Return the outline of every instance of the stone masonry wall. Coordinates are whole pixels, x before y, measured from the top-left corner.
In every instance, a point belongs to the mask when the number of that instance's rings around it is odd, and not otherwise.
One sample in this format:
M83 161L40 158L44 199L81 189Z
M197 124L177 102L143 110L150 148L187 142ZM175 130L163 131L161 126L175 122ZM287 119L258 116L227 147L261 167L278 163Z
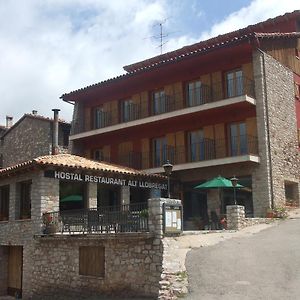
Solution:
M50 123L48 122L30 118L24 118L20 124L14 128L12 128L8 134L4 137L3 152L3 157L4 167L16 164L37 157L41 155L49 155L51 150L50 145L51 141L50 128Z
M0 296L5 295L6 295L7 289L7 282L8 272L7 274L8 266L8 249L9 248L0 246Z
M0 284L0 293L6 290L7 286L5 282L7 258L5 251L6 246L23 246L23 268L22 279L23 299L50 299L71 295L89 296L93 294L100 295L104 293L121 293L121 295L142 295L157 297L159 292L163 260L162 227L162 215L158 216L151 213L162 209L149 203L149 224L153 233L133 233L89 235L58 235L50 237L41 236L43 228L41 216L43 212L58 210L59 196L59 180L44 177L43 171L20 175L1 181L1 185L10 184L10 199L9 222L0 222L0 264L2 276L2 287ZM105 246L105 278L97 278L79 275L79 246ZM32 203L31 220L15 220L18 198L17 188L20 181L32 179L31 205ZM88 193L91 197L90 206L94 205L96 186L90 184Z
M32 173L30 174L25 174L4 180L1 180L1 185L5 185L10 184L9 218L9 222L0 222L0 249L3 246L23 246L23 272L22 276L23 294L25 297L31 294L31 284L32 268L34 259L33 254L33 236L36 234L41 234L42 227L41 216L41 207L40 202L42 192L43 194L43 189L40 190L38 187L42 187L41 185L39 173ZM29 180L32 179L32 186L31 203L32 207L30 220L15 220L18 214L16 210L18 207L17 203L18 201L17 194L18 182ZM3 257L0 250L0 257Z
M129 295L144 295L157 297L159 288L158 284L161 272L161 258L159 254L161 252L160 245L154 245L153 238L149 238L135 239L131 237L110 237L105 238L71 237L67 237L47 239L48 238L41 238L35 241L33 254L35 259L32 277L32 282L34 299L48 299L59 298L63 296L89 297L94 295L113 294L117 294L125 297ZM79 275L79 246L105 246L105 276L101 278Z
M293 77L292 71L283 66L277 61L270 56L256 51L253 55L254 76L255 80L256 104L258 136L260 163L253 174L253 188L254 212L256 216L265 216L267 209L271 207L272 203L272 193L275 206L283 205L285 201L284 184L284 180L288 180L294 182L299 182L299 154L297 148L297 135L294 92ZM273 185L273 194L271 187L271 181ZM270 143L270 148L267 144Z

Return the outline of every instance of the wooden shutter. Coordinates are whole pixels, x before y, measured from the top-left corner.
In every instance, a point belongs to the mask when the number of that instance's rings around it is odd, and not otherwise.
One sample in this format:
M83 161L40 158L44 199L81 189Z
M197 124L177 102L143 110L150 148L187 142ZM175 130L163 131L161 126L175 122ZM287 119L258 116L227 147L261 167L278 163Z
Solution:
M105 273L105 248L101 246L82 246L84 247L79 247L79 274L87 276L104 277Z
M216 154L216 158L222 158L226 156L226 150L225 131L225 127L224 123L222 123L214 125L215 131L215 144Z

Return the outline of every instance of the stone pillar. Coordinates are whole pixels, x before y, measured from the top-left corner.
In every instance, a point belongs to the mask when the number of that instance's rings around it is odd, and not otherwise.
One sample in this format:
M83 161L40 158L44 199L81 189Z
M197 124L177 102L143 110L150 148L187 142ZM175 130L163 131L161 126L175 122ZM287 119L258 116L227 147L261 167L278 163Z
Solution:
M244 227L245 217L245 208L244 206L236 205L230 205L226 207L227 215L227 229L230 230L239 230L243 228Z
M122 186L121 189L121 205L129 205L130 203L130 187L128 186Z
M7 295L7 288L8 282L7 284L8 276L8 247L0 246L0 287L0 296L1 296Z
M149 223L149 230L150 232L155 233L156 238L161 239L163 236L163 204L165 203L171 205L177 204L181 204L181 200L176 199L162 198L151 198L153 199L148 199Z
M207 194L207 209L209 214L211 211L215 211L219 216L220 212L221 202L219 189L210 189Z
M87 208L97 208L97 184L95 183L88 183L87 186Z

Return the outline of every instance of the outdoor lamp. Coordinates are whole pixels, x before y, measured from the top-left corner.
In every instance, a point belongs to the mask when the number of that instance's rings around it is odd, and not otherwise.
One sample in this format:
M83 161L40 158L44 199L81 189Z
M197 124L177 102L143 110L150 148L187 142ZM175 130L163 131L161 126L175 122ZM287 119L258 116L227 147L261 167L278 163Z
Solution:
M236 187L238 182L238 178L235 177L235 174L234 177L230 179L231 182L233 187L234 195L234 205L238 204L236 202Z
M168 159L167 161L163 166L166 176L167 174L168 180L168 198L170 198L170 176L172 172L173 166L169 161Z

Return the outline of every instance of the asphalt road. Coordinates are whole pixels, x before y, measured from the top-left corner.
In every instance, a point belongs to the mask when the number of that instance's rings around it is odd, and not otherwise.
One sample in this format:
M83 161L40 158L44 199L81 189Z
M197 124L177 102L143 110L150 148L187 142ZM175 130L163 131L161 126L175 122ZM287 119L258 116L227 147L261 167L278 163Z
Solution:
M211 300L218 299L233 300L237 299L242 300L252 299L277 300L300 299L300 218L282 221L278 225L262 231L251 236L230 239L213 246L189 250L186 260L186 266L189 278L189 287L190 293L184 299Z

